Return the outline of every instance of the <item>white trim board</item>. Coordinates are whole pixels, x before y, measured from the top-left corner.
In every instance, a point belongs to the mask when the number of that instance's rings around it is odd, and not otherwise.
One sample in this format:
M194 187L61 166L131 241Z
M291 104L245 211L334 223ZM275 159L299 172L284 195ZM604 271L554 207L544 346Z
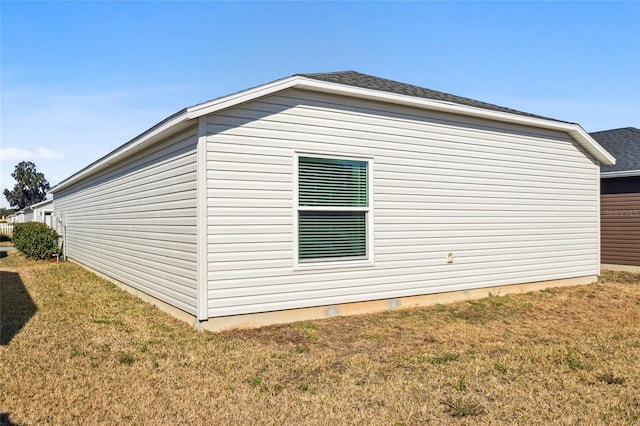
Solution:
M297 75L279 80L189 107L169 117L89 166L70 177L51 189L53 194L147 147L170 134L178 132L192 125L192 121L203 116L288 89L299 89L396 104L419 108L487 119L494 121L517 124L560 131L568 134L598 161L605 165L615 165L615 158L610 154L582 129L580 125L469 106L376 90L317 80Z
M606 172L601 172L600 175L601 178L610 178L627 177L631 177L640 176L640 170L626 170L622 171Z

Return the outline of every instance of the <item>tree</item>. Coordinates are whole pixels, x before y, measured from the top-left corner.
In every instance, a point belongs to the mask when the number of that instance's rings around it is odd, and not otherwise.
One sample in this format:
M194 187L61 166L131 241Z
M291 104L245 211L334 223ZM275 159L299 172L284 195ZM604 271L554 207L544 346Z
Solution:
M15 170L11 175L17 182L12 191L4 189L4 195L11 206L20 210L26 207L46 199L46 191L50 188L50 184L45 178L43 173L37 172L35 163L27 161L23 161L15 166Z
M15 209L0 208L0 218L5 217L15 212Z

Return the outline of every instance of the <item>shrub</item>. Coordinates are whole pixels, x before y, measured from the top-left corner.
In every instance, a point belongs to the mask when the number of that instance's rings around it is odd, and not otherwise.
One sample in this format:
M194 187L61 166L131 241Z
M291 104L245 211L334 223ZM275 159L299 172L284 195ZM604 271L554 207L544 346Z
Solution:
M44 223L36 222L27 222L25 223L18 223L14 225L13 232L13 243L15 248L23 253L27 256L38 260L50 258L54 254L59 254L58 240L59 236L55 231Z

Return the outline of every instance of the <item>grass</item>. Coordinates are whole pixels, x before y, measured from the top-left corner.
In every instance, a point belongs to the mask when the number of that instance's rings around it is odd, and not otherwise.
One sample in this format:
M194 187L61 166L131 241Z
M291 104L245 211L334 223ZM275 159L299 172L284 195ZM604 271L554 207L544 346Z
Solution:
M389 425L542 424L640 425L640 285L640 274L605 272L599 284L555 289L515 296L491 297L478 301L375 314L220 333L200 333L73 264L30 261L13 252L0 260L2 333L0 343L0 423L31 424L210 424L213 418L217 424L336 424Z

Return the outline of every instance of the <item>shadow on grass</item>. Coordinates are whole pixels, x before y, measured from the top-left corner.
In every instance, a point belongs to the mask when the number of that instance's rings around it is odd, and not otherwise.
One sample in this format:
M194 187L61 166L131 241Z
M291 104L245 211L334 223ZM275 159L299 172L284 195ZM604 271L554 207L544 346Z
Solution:
M37 310L36 306L26 289L18 273L0 271L0 345L7 345L15 335L19 332L35 313Z
M17 426L17 424L12 422L9 418L9 414L5 413L0 413L0 426Z
M0 259L3 258L7 257L8 255L6 251L0 251Z

